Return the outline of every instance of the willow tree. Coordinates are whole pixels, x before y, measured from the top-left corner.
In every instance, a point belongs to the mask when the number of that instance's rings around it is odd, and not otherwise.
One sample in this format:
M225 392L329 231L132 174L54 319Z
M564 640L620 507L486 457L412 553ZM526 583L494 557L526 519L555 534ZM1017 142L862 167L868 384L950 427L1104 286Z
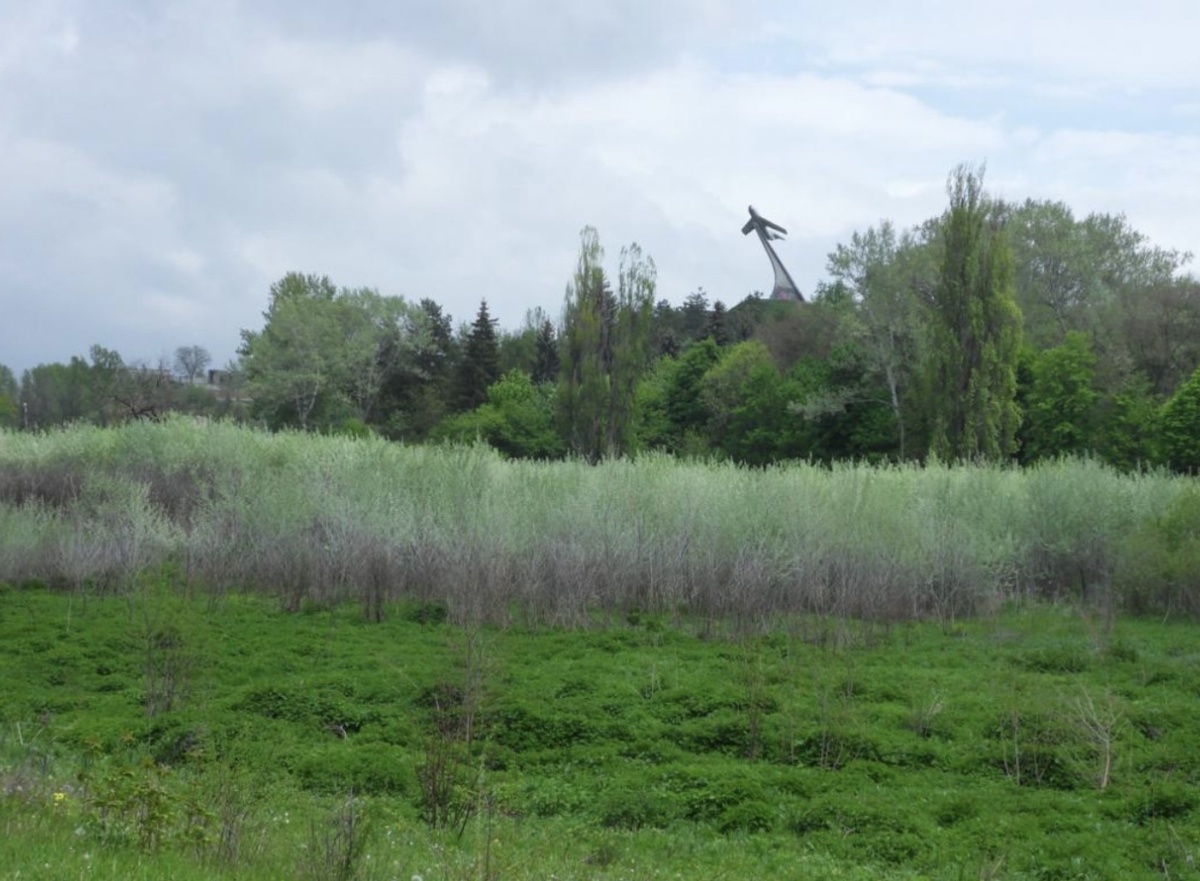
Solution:
M983 190L983 171L960 166L951 173L947 186L950 204L941 222L942 259L939 276L930 294L930 340L926 364L931 452L944 459L999 458L1011 455L1016 450L1016 433L1022 419L1016 399L1016 374L1023 320L1015 299L1013 258L998 205Z
M603 267L604 252L595 229L587 226L582 232L580 255L572 282L567 286L561 336L559 405L564 434L574 452L592 461L629 452L633 437L634 401L637 383L649 364L656 271L652 260L644 256L636 244L622 249L617 290L614 294Z

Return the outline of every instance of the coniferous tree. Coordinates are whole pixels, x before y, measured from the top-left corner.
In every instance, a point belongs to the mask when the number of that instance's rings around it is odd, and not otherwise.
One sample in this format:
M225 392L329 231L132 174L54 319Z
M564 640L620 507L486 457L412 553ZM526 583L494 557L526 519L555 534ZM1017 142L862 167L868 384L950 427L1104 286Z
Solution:
M983 174L961 166L951 174L947 187L951 205L941 221L942 257L940 274L931 295L930 340L926 369L932 452L945 459L1000 458L1014 453L1021 412L1016 402L1016 372L1021 336L1021 314L1014 299L1012 255L998 210L983 190Z
M466 339L458 375L457 403L460 410L470 410L486 402L489 387L500 378L499 352L494 319L489 314L486 299L481 302L476 318Z
M729 344L730 338L727 323L727 311L723 302L718 300L714 302L712 310L708 317L703 333L705 337L712 338L719 347L723 347Z
M556 382L559 374L560 362L558 351L558 342L553 323L547 319L542 324L538 331L535 367L532 378L535 384Z

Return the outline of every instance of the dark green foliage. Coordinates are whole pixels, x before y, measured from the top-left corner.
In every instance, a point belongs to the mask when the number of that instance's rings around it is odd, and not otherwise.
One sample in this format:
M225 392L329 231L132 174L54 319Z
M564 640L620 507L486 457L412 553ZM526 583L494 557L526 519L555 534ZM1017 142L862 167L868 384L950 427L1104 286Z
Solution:
M560 360L558 352L558 342L553 323L548 319L538 328L536 340L536 359L532 379L535 384L556 383L558 379L560 370Z
M667 382L665 392L665 410L669 428L669 437L665 439L664 447L673 452L683 452L695 448L691 439L704 435L711 415L703 398L702 389L704 376L721 358L715 340L705 339L684 352L676 362Z
M1025 393L1021 431L1021 451L1023 462L1066 455L1082 455L1094 449L1096 437L1096 407L1099 395L1094 386L1094 375L1097 359L1089 339L1079 332L1068 332L1062 344L1033 356L1030 371L1030 386Z
M382 795L411 796L416 790L412 755L394 745L377 742L367 742L351 748L345 743L331 738L330 742L318 748L312 748L295 757L291 769L300 785L311 791L333 795L350 792L362 795Z
M1161 432L1161 451L1167 465L1177 471L1189 473L1200 473L1200 369L1197 369L1164 406L1160 422Z
M930 342L926 357L927 398L932 451L943 460L1008 457L1014 450L1021 415L1016 404L1016 369L1021 337L1021 313L1014 300L1012 255L998 207L984 194L982 173L961 166L953 172L947 186L951 204L941 223L941 271L933 292L929 318Z
M1151 788L1144 798L1133 806L1132 819L1140 825L1147 825L1155 821L1180 821L1193 811L1200 799L1194 788L1175 782L1166 782Z
M0 364L0 428L7 428L14 429L22 426L22 411L19 388L16 379L11 370L6 365Z
M289 273L272 287L262 330L242 330L240 369L256 415L272 428L329 429L352 417L396 434L414 414L394 412L395 407L413 408L417 398L415 387L430 378L425 369L436 357L439 314L433 309L412 306L401 297L386 297L371 289L339 289L326 277Z
M639 784L627 784L611 787L602 794L597 805L597 813L600 824L607 828L634 830L645 828L665 828L676 818L669 797Z
M414 340L413 370L393 369L384 376L380 394L379 411L381 415L382 431L389 437L420 440L425 438L450 410L454 396L455 367L458 359L458 346L453 334L450 317L444 314L440 304L425 297L418 304L414 322L426 330Z
M723 301L717 300L713 305L712 311L709 315L703 331L704 337L712 339L719 347L727 346L731 340L728 324L727 311Z
M549 384L535 385L527 374L513 370L489 388L487 403L469 412L451 418L440 425L433 434L434 439L470 443L480 439L507 456L515 458L550 459L561 458L565 452L565 445L557 429L555 414L555 388Z
M462 359L458 368L456 391L457 409L464 411L474 409L487 401L489 388L500 378L499 353L494 319L489 314L486 298L481 302L476 318L463 344Z
M1123 471L1132 471L1144 468L1160 461L1159 446L1161 407L1159 401L1151 395L1148 384L1141 377L1134 377L1117 391L1102 398L1097 405L1099 429L1095 442L1096 450L1104 461Z

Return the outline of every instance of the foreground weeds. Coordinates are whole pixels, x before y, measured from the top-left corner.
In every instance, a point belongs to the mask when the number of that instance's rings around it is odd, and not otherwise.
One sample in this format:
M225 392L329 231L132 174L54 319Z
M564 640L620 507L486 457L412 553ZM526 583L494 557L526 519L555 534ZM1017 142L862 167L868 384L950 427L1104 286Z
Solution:
M106 597L7 587L0 600L0 878L478 879L807 878L1195 878L1200 854L1200 727L1193 721L1200 659L1192 625L1114 617L1099 634L1094 616L1072 605L1025 604L954 625L781 618L753 633L703 617L636 616L575 632L453 625L431 603L389 605L380 623L367 622L357 605L306 605L293 614L256 595L164 597L150 584L139 596ZM187 663L187 686L163 702L164 661L146 653L162 631Z

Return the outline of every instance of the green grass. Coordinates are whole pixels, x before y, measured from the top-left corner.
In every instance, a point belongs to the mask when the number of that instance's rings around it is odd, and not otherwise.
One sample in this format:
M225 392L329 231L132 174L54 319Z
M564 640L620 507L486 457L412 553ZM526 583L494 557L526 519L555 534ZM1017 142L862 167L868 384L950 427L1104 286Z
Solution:
M1200 850L1200 728L1193 719L1200 688L1200 654L1192 624L1104 617L1066 605L1026 604L951 626L794 616L752 633L707 619L640 614L575 631L451 625L437 604L397 603L380 623L366 623L359 606L306 604L294 614L259 596L191 595L179 585L146 578L122 597L6 587L0 595L0 877L9 878L590 878L1194 878ZM431 829L431 780L441 784L448 827Z

